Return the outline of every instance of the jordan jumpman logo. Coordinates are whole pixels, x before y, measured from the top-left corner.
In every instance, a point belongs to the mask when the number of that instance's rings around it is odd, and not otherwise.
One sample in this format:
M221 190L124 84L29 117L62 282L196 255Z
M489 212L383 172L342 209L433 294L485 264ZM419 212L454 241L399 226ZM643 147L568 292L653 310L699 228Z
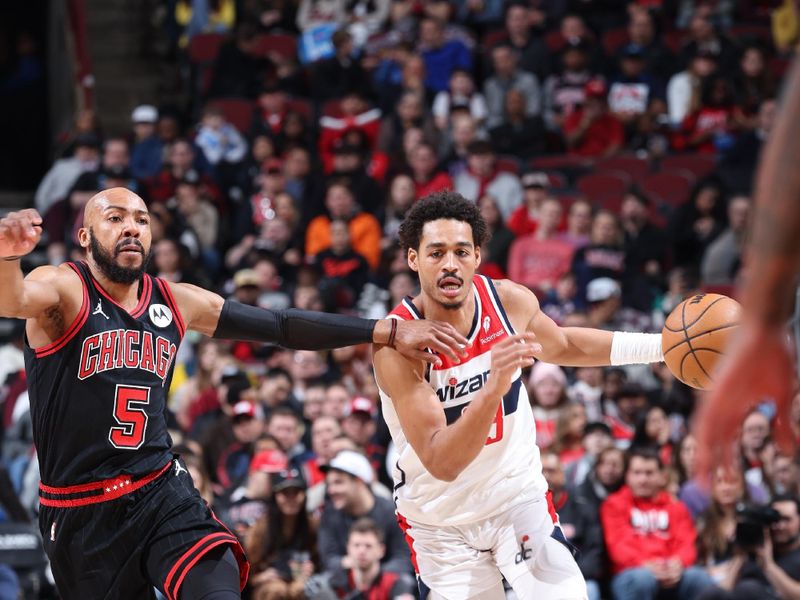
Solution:
M102 306L102 300L98 300L98 302L97 306L92 314L93 315L101 314L103 316L108 320L109 316L104 313Z

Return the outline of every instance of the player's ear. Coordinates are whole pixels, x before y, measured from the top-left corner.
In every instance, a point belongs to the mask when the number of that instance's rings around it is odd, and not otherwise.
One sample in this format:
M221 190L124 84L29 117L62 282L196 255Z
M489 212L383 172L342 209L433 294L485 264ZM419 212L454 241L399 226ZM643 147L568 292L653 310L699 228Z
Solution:
M409 247L407 255L407 263L410 269L415 272L418 272L418 251L414 249Z
M481 262L481 250L480 246L475 246L474 253L475 251L476 263L476 267L480 266Z
M81 247L85 249L90 246L90 237L88 229L83 227L78 230L78 240Z

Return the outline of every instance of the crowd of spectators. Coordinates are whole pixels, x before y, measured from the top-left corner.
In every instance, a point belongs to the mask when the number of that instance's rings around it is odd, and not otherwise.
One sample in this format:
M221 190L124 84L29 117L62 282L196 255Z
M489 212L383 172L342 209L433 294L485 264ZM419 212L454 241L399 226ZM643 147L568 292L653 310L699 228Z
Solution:
M536 291L543 310L559 324L658 332L671 308L696 289L730 290L742 273L741 250L748 229L752 176L761 145L770 131L783 71L798 40L798 10L771 1L331 0L178 0L164 4L161 20L189 100L185 106L159 106L156 98L132 111L130 131L106 132L91 108L79 111L36 195L35 206L44 217L43 262L81 259L76 237L86 200L104 187L126 186L145 198L152 216L153 248L150 272L167 280L197 284L248 304L277 309L292 307L382 317L418 285L396 237L406 209L426 194L450 187L479 205L492 236L482 253L481 273L517 281ZM323 353L208 339L189 333L178 354L169 402L171 434L202 495L241 538L253 565L247 593L256 600L291 598L414 598L412 559L395 518L392 497L393 451L372 371L369 347L350 347ZM716 475L709 492L692 481L695 443L688 429L699 394L675 379L665 366L572 369L539 363L524 375L533 408L544 468L565 535L578 547L591 598L654 598L660 590L676 590L675 598L800 598L800 469L797 458L779 453L771 441L772 407L760 405L742 425L740 466ZM38 478L22 360L22 330L17 326L1 351L2 460L24 509L35 515ZM705 173L680 172L687 185L679 202L642 182L677 154L712 166ZM737 505L773 506L781 516L764 539L750 548L737 541ZM636 158L645 175L621 166L606 175L625 184L612 193L579 183L586 175L599 174L603 159ZM193 60L192 47L224 34L211 63ZM297 51L264 50L264 39L295 42ZM800 439L800 394L791 415Z

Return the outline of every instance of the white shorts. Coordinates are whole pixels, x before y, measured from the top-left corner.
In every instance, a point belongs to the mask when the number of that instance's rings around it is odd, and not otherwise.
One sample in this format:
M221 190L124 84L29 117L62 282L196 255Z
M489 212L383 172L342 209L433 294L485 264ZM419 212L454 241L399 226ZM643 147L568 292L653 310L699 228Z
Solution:
M461 526L439 527L417 523L398 515L408 542L424 599L428 590L434 598L453 600L477 599L484 600L502 600L502 576L509 582L520 600L587 600L586 583L567 545L556 538L565 539L550 513L547 500L543 498L523 503L485 520Z

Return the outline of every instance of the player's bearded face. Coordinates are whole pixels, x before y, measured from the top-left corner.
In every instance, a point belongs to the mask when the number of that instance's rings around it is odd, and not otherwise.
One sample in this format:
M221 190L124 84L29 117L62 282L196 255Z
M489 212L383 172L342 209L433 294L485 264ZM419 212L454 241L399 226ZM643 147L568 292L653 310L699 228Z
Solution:
M111 251L104 248L94 234L93 228L89 228L90 252L95 262L106 277L114 283L131 284L141 279L149 263L152 253L151 251L146 251L142 243L137 238L129 237L121 239ZM134 265L123 264L131 261L131 255L134 255ZM138 251L140 258L136 261L135 256Z
M468 223L447 219L428 222L424 225L419 249L416 256L416 264L420 278L420 284L425 294L434 300L445 309L456 310L462 307L472 291L472 278L480 262L480 249L472 244L472 230Z

